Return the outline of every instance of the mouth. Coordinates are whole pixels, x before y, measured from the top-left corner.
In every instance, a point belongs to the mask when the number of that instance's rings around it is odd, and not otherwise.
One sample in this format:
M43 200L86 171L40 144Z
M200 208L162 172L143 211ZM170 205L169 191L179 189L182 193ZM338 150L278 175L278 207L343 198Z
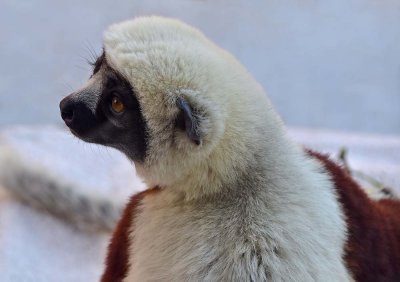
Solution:
M83 133L79 132L76 130L72 128L67 125L67 126L69 130L72 134L72 135L85 142L89 143L102 145L103 144L96 139L99 139L92 135L93 132L87 132Z
M68 128L68 124L67 127L72 134L76 137L80 139L82 139L82 137L75 131L69 127Z

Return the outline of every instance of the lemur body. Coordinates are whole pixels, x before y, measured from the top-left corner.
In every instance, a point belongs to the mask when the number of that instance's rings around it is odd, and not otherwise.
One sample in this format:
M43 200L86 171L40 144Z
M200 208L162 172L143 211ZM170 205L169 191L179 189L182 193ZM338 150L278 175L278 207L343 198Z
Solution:
M352 252L349 231L349 223L347 207L340 203L344 183L335 183L322 157L311 156L288 138L279 116L275 112L261 87L231 55L213 44L198 31L176 20L152 17L138 19L111 26L105 33L104 52L97 62L92 76L86 85L63 100L60 105L63 118L74 134L86 141L115 147L125 153L135 163L137 171L149 187L157 187L133 197L112 239L103 281L351 281L359 278L356 264L364 265L362 258L354 264L346 260ZM381 276L389 279L400 272L398 266L391 266ZM397 258L389 250L385 258ZM392 234L399 241L400 232Z

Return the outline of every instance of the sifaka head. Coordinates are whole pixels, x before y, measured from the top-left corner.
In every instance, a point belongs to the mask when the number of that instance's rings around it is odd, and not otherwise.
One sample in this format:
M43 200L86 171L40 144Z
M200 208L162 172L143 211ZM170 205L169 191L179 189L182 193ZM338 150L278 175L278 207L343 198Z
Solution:
M203 182L210 186L213 181L220 184L227 178L234 179L232 172L238 173L261 152L265 139L275 140L280 128L280 120L272 110L269 102L260 86L232 56L212 43L199 31L177 20L155 17L145 17L113 25L104 34L104 52L96 61L92 75L85 85L62 100L60 104L61 116L73 134L85 141L113 147L121 151L134 161L139 173L149 185L166 186L184 182L189 178L201 186Z

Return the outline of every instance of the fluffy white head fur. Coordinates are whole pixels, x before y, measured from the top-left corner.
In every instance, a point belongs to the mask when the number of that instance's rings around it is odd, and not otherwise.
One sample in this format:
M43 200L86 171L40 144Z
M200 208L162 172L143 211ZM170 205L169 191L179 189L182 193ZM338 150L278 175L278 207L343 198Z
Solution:
M228 179L233 180L237 171L242 171L260 150L274 148L273 144L282 140L281 122L272 109L270 103L260 86L232 56L212 43L197 30L177 20L154 17L149 17L121 23L110 27L105 34L105 50L108 62L111 66L120 71L136 90L150 133L149 156L144 167L138 166L138 171L149 185L172 186L176 187L181 185L194 187L187 193L209 192L220 189L222 182ZM172 121L178 113L175 100L180 96L185 97L197 112L200 122L201 146L196 145L174 131ZM266 143L268 148L263 148Z
M107 62L130 82L139 100L149 131L149 152L145 163L136 165L138 172L150 186L155 185L168 188L153 197L151 202L144 201L143 210L135 225L134 250L131 259L132 269L126 281L153 281L161 279L168 281L264 281L346 281L350 280L342 260L346 226L331 182L318 163L306 157L302 149L288 139L280 119L275 112L261 87L235 58L212 43L199 31L177 20L155 17L146 17L113 25L105 32L104 43ZM184 133L175 131L173 122L179 111L176 105L177 97L184 97L194 109L199 119L200 145L192 143Z

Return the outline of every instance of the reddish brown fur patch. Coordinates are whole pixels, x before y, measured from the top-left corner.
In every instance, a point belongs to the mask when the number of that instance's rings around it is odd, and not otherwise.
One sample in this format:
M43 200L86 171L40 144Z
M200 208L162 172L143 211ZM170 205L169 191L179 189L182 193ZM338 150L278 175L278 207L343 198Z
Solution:
M132 196L114 232L108 249L108 254L106 260L106 269L101 278L101 282L118 282L123 280L127 274L129 267L129 260L130 236L131 227L134 222L135 216L138 210L139 205L144 198L149 195L159 191L159 187L156 187Z
M310 155L320 160L331 176L334 183L347 220L348 230L348 239L346 248L345 259L348 267L356 281L369 282L373 282L400 281L400 201L387 199L378 201L371 200L355 181L351 177L347 172L327 157L321 154L310 151L307 151Z

